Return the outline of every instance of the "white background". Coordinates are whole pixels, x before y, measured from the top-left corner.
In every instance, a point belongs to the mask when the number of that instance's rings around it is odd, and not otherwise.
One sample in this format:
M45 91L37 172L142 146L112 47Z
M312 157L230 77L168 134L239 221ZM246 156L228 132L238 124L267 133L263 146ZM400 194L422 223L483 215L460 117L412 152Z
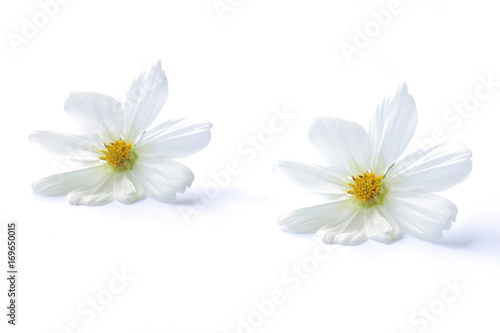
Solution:
M342 42L353 45L358 29L378 28L371 13L389 9L389 1L359 1L222 0L232 8L221 16L210 1L115 1L73 0L59 6L45 25L15 48L9 39L15 34L22 36L22 27L42 10L38 1L2 1L0 8L1 35L0 88L1 122L1 237L5 237L7 219L19 222L19 289L18 327L6 325L7 281L0 282L1 332L121 332L125 333L218 332L257 332L499 332L499 220L498 131L499 84L464 117L446 110L472 100L484 77L500 82L499 12L493 1L401 0L397 12L348 60L341 51ZM318 263L313 253L325 254L312 235L295 235L281 231L276 222L277 215L316 201L302 198L304 191L271 172L276 159L289 159L312 163L318 159L307 141L307 130L315 116L327 114L352 119L366 126L378 102L405 80L418 105L419 125L410 151L433 136L433 131L442 131L449 141L463 141L473 152L474 171L466 181L442 194L459 206L458 220L439 243L430 243L408 236L388 246L371 241L355 247L333 247L331 255ZM35 129L69 131L75 127L62 108L70 91L96 91L122 99L134 77L160 59L171 86L169 98L156 123L185 116L213 122L212 141L206 150L182 161L197 175L192 188L174 205L147 199L129 206L114 202L102 207L72 207L63 197L49 198L32 194L30 183L57 170L47 154L28 142L28 134ZM237 149L270 125L274 109L285 109L297 116L251 157ZM219 173L232 159L238 162L242 171L193 215L193 203L211 180L209 172ZM123 268L133 279L110 299L106 288ZM91 316L88 300L96 296L107 303ZM280 304L268 306L271 293L281 293ZM446 283L458 283L467 289L452 293ZM432 320L419 316L418 310L431 307ZM5 239L1 240L1 266L6 266ZM304 266L311 272L300 277L290 270ZM255 303L268 304L260 313ZM455 116L453 122L443 116Z

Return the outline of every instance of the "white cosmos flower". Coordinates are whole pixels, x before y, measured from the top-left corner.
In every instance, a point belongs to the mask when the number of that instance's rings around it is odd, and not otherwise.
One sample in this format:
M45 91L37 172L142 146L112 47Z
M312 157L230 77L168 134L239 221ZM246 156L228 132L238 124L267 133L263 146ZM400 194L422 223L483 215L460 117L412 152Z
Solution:
M129 204L148 196L166 202L174 201L177 193L184 192L193 182L194 176L190 169L173 159L189 156L205 148L210 141L212 124L207 121L199 123L188 122L184 119L169 120L149 130L147 129L155 119L163 106L168 94L167 78L161 67L161 63L157 62L152 68L137 77L128 91L124 105L113 98L105 95L89 92L72 92L65 102L65 111L77 121L84 133L79 135L69 135L45 131L37 131L31 134L30 140L40 144L49 152L64 156L72 171L56 174L42 179L32 184L34 192L50 196L66 195L71 204L100 205L116 200Z
M449 229L457 214L457 207L448 200L430 193L446 190L467 178L472 169L471 152L462 144L442 144L415 152L398 160L413 136L417 123L417 114L414 100L408 93L407 84L402 84L393 97L386 97L379 105L367 131L355 122L327 116L316 118L309 132L309 139L328 164L327 166L309 165L297 162L279 161L275 167L276 171L283 174L295 183L322 194L328 199L328 203L296 210L279 218L279 224L296 233L317 232L317 236L323 243L358 244L369 238L380 242L389 243L400 237L401 231L431 241L441 239L443 229Z

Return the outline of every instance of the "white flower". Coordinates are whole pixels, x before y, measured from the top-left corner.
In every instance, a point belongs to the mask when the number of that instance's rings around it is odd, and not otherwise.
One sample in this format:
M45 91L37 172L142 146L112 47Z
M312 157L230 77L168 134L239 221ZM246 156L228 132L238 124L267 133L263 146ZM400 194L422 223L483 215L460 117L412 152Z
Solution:
M308 233L317 231L317 236L323 243L360 244L368 238L388 244L399 237L401 231L431 241L442 239L442 230L449 229L456 218L457 208L451 201L430 193L446 190L467 178L472 169L471 152L462 144L442 144L415 152L398 161L398 159L409 144L417 124L417 114L414 100L408 93L407 86L403 83L393 97L386 97L378 107L367 132L359 125L350 121L328 116L316 118L309 132L309 140L327 162L328 166L307 165L302 163L286 161L277 162L275 169L297 184L324 195L330 202L320 205L296 210L279 218L278 223L295 233Z
M193 182L194 176L190 169L172 159L185 157L200 151L208 145L211 135L210 130L212 126L211 122L191 123L183 119L171 120L163 123L150 130L147 130L162 108L168 94L167 78L161 68L161 63L157 62L152 68L137 77L128 91L124 105L109 96L90 92L72 92L65 102L65 111L77 121L83 131L82 135L68 135L45 131L36 131L30 135L30 140L40 144L49 152L64 156L68 165L73 171L56 174L42 179L32 184L34 192L51 196L66 195L71 204L102 205L114 200L124 203L132 203L148 196L164 202L174 201L177 193L184 192Z

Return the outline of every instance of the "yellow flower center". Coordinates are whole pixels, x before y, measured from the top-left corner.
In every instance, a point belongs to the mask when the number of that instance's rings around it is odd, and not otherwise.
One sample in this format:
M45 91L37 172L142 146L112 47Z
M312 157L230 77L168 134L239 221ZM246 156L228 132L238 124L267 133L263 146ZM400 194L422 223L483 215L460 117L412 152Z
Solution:
M115 140L115 142L109 144L105 144L105 150L101 150L99 151L105 155L98 157L102 160L105 160L109 164L114 167L118 168L123 169L129 168L133 152L132 151L132 143L127 144L124 140Z
M357 177L351 176L353 182L345 184L351 187L351 189L346 191L347 193L352 195L356 197L356 199L361 200L363 203L371 205L380 203L379 197L381 190L381 183L383 179L383 175L376 177L373 172L368 173L363 171L363 175L358 175Z

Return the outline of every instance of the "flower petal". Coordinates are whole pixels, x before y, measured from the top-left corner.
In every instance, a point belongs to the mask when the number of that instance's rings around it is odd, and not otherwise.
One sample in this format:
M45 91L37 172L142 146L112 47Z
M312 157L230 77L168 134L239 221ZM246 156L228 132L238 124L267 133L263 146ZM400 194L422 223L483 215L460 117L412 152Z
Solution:
M114 179L113 186L113 197L118 201L125 204L130 204L140 200L144 199L146 195L143 187L133 172L129 170L118 172Z
M426 240L435 241L442 238L442 231L451 228L451 222L455 221L457 213L457 207L450 201L439 196L425 193L413 193L393 192L386 195L384 199L384 206L389 214L404 232Z
M73 117L85 132L86 137L92 141L108 143L118 139L121 133L123 112L120 102L109 96L97 93L89 92L71 92L65 103L65 109L68 114Z
M92 206L103 205L108 203L114 200L113 189L115 178L119 173L113 172L109 172L107 178L103 178L101 182L89 187L85 188L81 188L70 192L66 197L69 202L74 205L87 205Z
M138 137L142 135L155 119L162 108L168 95L168 85L166 76L161 67L161 63L159 60L150 70L142 73L135 79L127 93L126 100L124 107L124 121L123 134L126 141L131 141L136 142Z
M29 140L34 143L40 144L46 150L51 153L65 157L65 160L68 165L78 167L89 167L99 163L98 152L100 147L91 143L83 136L62 134L60 133L48 131L36 131L29 135Z
M366 233L363 228L354 229L347 231L343 232L339 231L337 227L324 227L318 231L316 236L322 243L327 244L357 245L364 243L367 239Z
M180 193L185 192L186 188L190 187L194 179L193 173L184 165L175 161L167 159L162 159L142 156L134 163L134 169L136 180L140 182L144 188L146 194L160 201L170 202L176 199L176 193Z
M51 196L65 195L74 190L91 188L97 186L105 181L110 175L109 168L103 165L99 166L86 168L69 172L52 175L39 180L32 184L33 192L41 194Z
M84 137L75 135L69 135L55 132L47 131L36 131L30 134L29 139L31 142L39 144L45 149L49 152L55 154L64 156L72 153L77 150L79 146L84 141ZM83 147L84 149L87 147Z
M284 226L289 230L295 233L309 233L314 232L327 225L334 225L340 223L345 220L346 211L350 205L348 199L315 206L298 209L293 211L278 218L278 223L280 226Z
M290 161L278 161L274 167L274 171L282 174L298 185L315 191L327 193L346 193L346 183L350 180L333 166L326 167L314 165L308 165L303 163Z
M326 244L333 244L356 245L365 242L367 238L364 225L366 210L365 208L353 207L349 207L349 209L345 209L345 214L342 215L342 221L334 225L329 225L322 228L317 232L317 238L322 242Z
M413 97L408 94L408 89L406 83L403 83L398 89L395 95L386 97L378 106L375 115L370 124L369 129L369 134L374 146L373 154L374 160L373 164L376 169L384 172L400 157L410 142L416 128L417 122L417 115L416 106Z
M398 189L416 192L437 192L445 190L459 183L468 177L472 169L471 152L468 148L461 144L442 144L431 148L418 151L397 162L388 174L387 179L387 183L394 183Z
M309 131L309 139L326 161L347 176L357 174L362 174L362 171L370 168L371 156L371 148L369 138L367 132L358 124L350 121L334 117L325 116L316 118Z
M196 123L191 122L184 119L177 119L168 121L146 132L137 143L136 149L144 154L153 155L160 155L169 158L181 158L189 156L205 148L209 143L211 136L210 130L213 125L207 121Z
M366 234L368 238L381 242L386 243L390 243L399 238L400 234L399 228L390 215L390 213L382 206L374 206L367 210L365 217L365 221L364 225Z

